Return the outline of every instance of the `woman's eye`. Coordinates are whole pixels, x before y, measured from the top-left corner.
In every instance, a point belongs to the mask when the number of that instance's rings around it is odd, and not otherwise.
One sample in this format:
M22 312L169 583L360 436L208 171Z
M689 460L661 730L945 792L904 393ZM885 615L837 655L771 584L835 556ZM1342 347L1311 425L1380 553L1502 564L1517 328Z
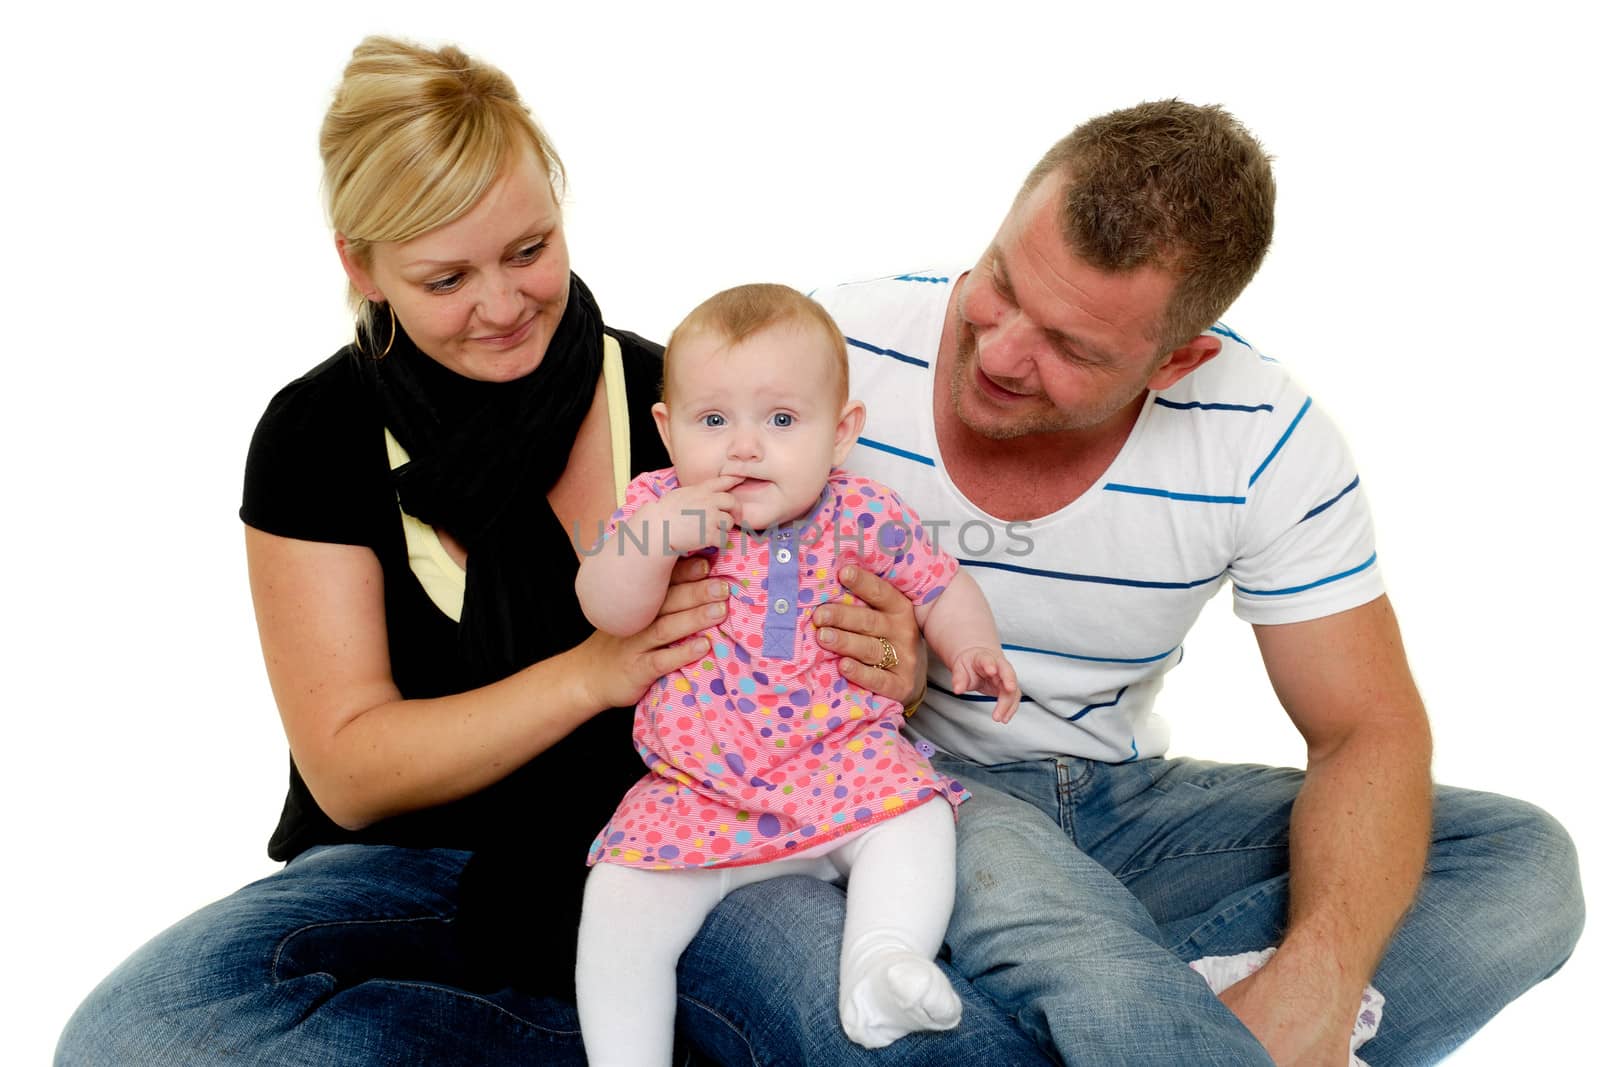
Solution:
M780 428L787 428L792 426L795 420L791 413L781 412L774 415L772 420L774 425Z
M444 278L432 280L424 283L424 288L430 293L446 293L452 291L460 285L463 276L458 273Z
M702 417L701 421L703 425L714 428L724 426L726 419L719 414L709 414Z
M544 246L544 241L537 241L529 244L518 250L515 254L514 259L520 262L530 262L538 257Z

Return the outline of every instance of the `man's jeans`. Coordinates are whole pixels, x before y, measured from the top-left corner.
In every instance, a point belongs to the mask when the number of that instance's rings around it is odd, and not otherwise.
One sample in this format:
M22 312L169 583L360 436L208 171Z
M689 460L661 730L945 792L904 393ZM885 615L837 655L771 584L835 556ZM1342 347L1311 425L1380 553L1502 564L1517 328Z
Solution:
M571 1004L505 990L476 990L453 929L457 884L468 853L349 845L311 849L278 872L192 915L147 944L97 987L67 1025L57 1051L58 1064L257 1064L275 1067L344 1067L350 1065L584 1064L576 1011ZM855 1065L1048 1064L1049 1059L968 982L949 974L964 1003L964 1020L955 1032L913 1035L873 1054L847 1042L837 1018L837 977L845 898L838 888L813 879L787 876L733 893L715 910L679 964L679 1029L718 1063Z
M1118 765L1066 758L984 767L942 758L935 763L974 792L959 812L957 901L947 940L958 968L1040 1041L1080 1064L1270 1064L1263 1049L1184 961L1265 948L1280 942L1286 918L1289 812L1304 775L1286 769L1158 759ZM1361 1057L1377 1065L1434 1063L1470 1036L1504 1005L1559 968L1573 951L1585 913L1574 846L1562 827L1536 807L1497 795L1440 787L1435 792L1433 842L1418 899L1390 945L1373 983L1386 999L1379 1034L1361 1048Z

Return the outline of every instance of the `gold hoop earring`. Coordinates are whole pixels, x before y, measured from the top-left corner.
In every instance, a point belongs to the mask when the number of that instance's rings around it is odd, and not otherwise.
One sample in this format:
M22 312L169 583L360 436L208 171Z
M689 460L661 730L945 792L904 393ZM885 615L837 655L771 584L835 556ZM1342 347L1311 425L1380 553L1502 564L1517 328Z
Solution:
M391 327L390 336L384 350L376 358L381 359L388 355L392 348L397 331L397 321L391 304L386 301L384 306L388 308L390 315ZM361 340L362 331L358 327L354 342L358 351L365 355L366 351Z
M389 309L391 325L391 329L389 338L384 350L377 358L381 359L388 355L393 345L398 330L397 321L393 310L392 303L386 301L385 304Z

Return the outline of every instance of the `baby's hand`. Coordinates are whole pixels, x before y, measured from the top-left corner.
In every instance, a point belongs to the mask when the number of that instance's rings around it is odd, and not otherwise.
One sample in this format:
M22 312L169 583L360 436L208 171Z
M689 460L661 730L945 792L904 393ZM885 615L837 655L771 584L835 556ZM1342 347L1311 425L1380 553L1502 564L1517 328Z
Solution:
M648 508L649 514L644 516L646 523L660 527L656 532L672 553L682 554L706 547L721 547L725 533L739 521L739 506L730 489L744 479L740 476L720 475L704 482L681 487L666 494ZM637 517L648 509L640 509Z
M974 687L996 698L993 720L1003 724L1011 720L1020 701L1020 694L1012 666L997 648L983 646L975 646L962 651L951 665L953 690L959 695Z

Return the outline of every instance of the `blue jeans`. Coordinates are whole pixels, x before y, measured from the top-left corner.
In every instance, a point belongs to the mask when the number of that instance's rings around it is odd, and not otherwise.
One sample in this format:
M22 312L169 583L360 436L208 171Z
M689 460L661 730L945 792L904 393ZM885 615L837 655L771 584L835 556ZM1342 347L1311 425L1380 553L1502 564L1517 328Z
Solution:
M283 1067L365 1064L504 1064L583 1065L584 1055L574 1005L476 982L453 926L465 852L350 845L311 849L281 870L188 917L139 950L98 986L69 1021L57 1048L57 1064L259 1064ZM713 913L679 964L679 1032L700 1050L694 1062L731 1064L918 1065L946 1063L1049 1064L1048 1058L964 978L949 974L966 1011L957 1031L910 1036L874 1054L847 1042L837 1019L837 973L845 903L841 890L813 879L790 876L732 893Z
M1264 1050L1185 963L1198 957L1256 950L1279 943L1286 920L1289 813L1304 775L1287 769L1158 759L1118 765L1066 758L984 767L941 758L939 768L973 790L958 824L958 895L947 940L959 970L1070 1064L1271 1064ZM1574 846L1562 827L1537 807L1491 794L1441 787L1435 792L1433 842L1418 899L1391 942L1373 983L1387 998L1378 1034L1360 1053L1372 1065L1436 1063L1514 998L1562 966L1583 926L1584 910Z

